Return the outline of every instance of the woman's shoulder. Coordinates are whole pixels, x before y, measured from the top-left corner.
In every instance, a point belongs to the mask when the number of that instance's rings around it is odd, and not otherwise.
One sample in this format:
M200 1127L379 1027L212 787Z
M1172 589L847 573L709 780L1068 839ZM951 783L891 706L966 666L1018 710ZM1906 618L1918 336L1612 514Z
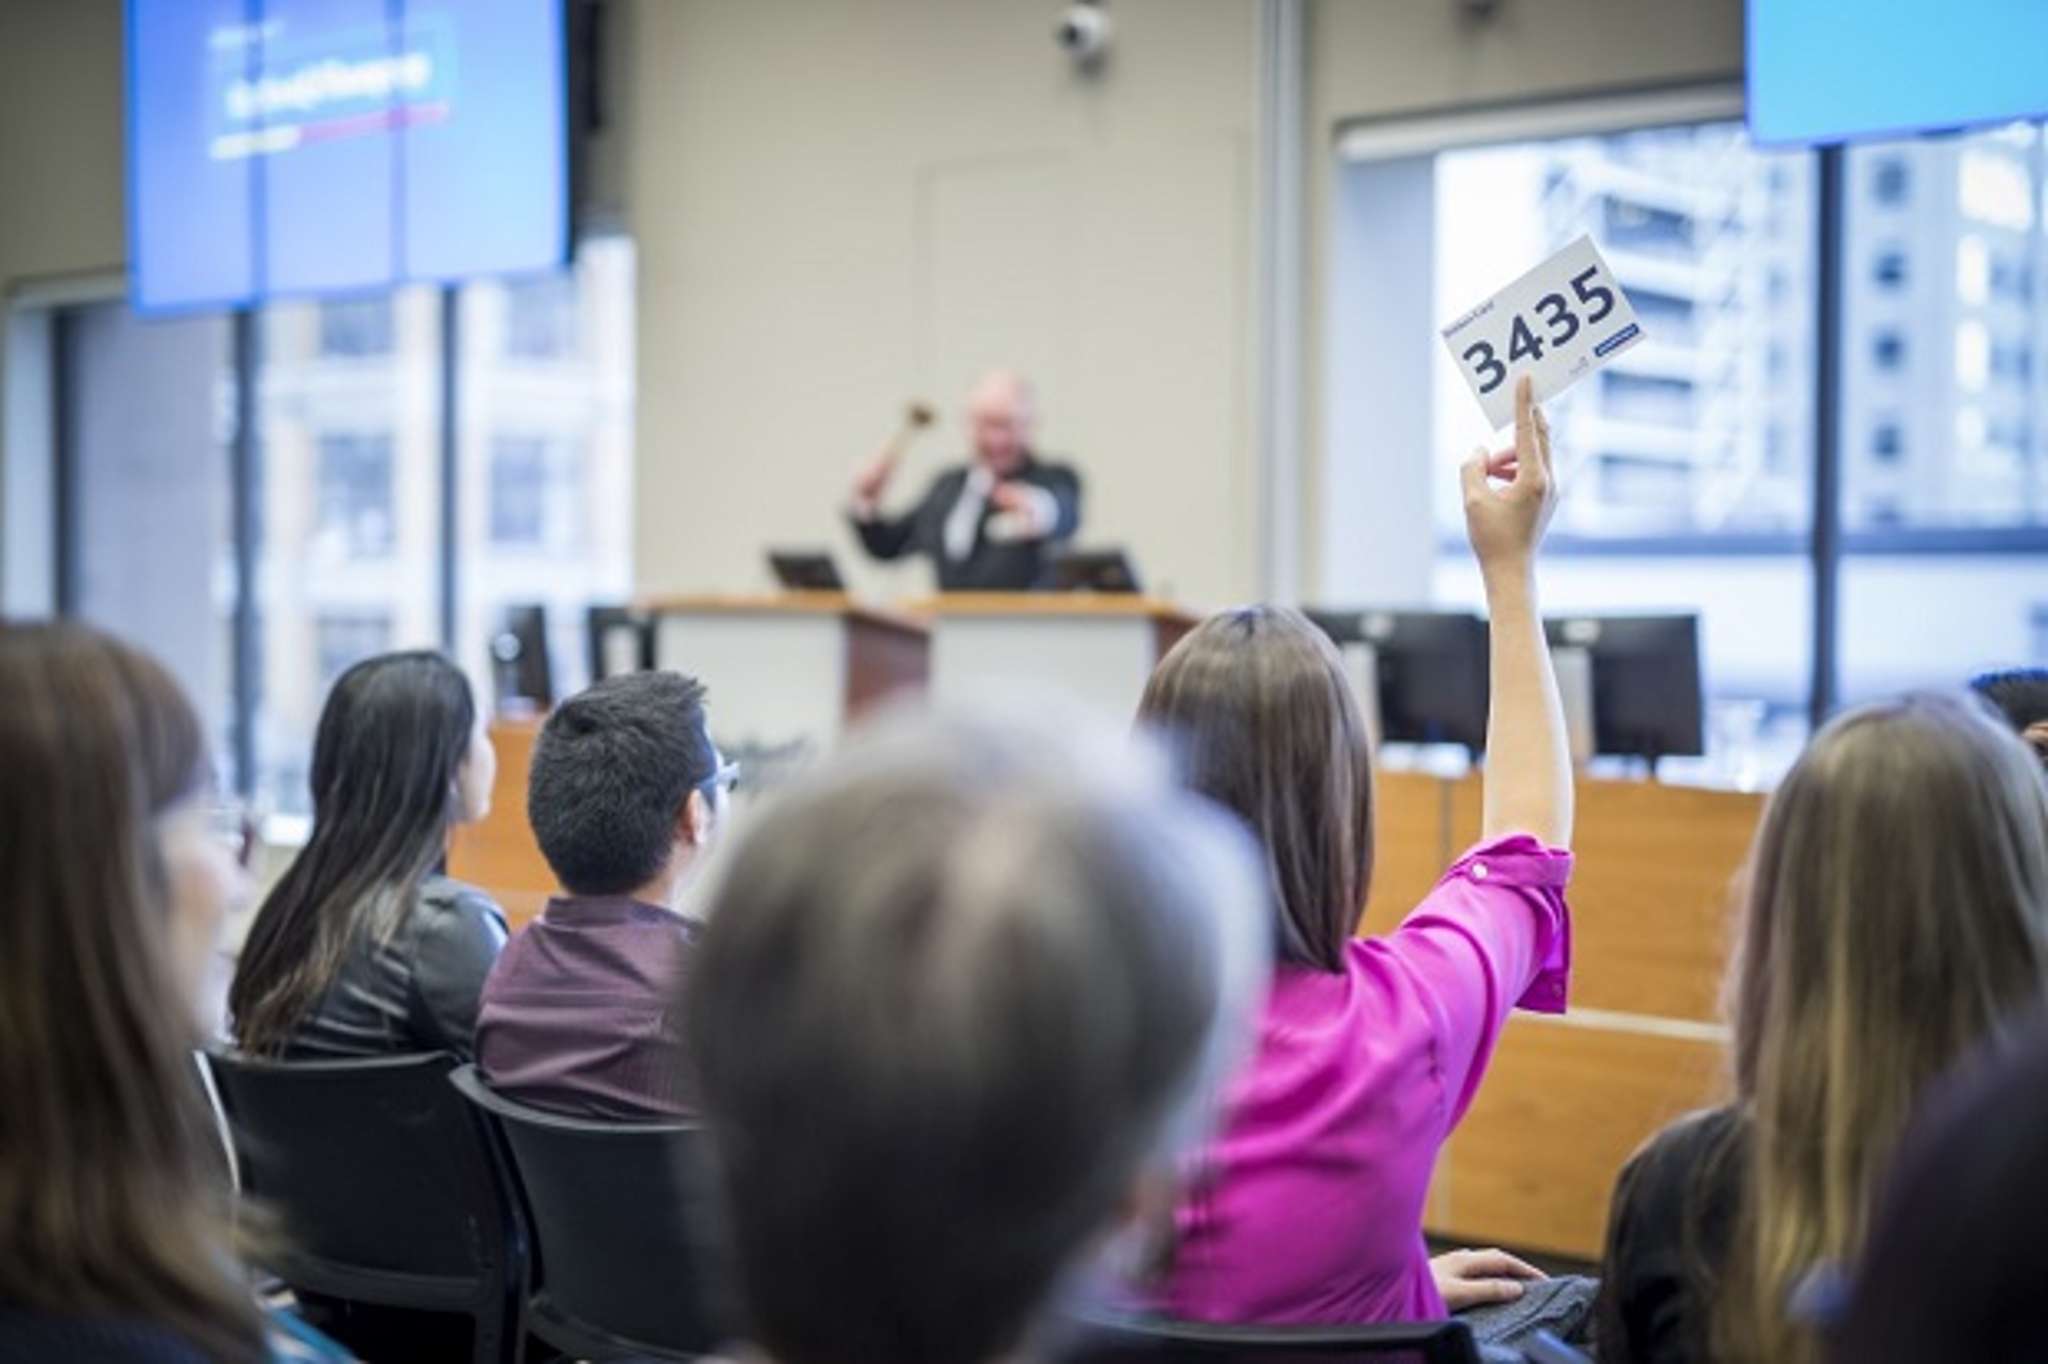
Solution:
M423 880L417 894L418 907L423 913L493 920L502 925L504 918L502 910L486 890L442 874L436 874Z

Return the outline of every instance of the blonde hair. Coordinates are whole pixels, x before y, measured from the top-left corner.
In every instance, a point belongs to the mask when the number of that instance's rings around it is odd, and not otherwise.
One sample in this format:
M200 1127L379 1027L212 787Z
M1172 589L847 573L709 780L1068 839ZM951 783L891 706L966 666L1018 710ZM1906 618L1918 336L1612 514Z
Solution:
M1732 983L1737 1089L1753 1142L1731 1262L1714 1321L1714 1358L1794 1364L1819 1356L1819 1340L1788 1309L1793 1295L1816 1267L1852 1263L1861 1251L1875 1192L1913 1107L1927 1084L2041 991L2048 974L2048 799L2038 761L1986 708L1965 696L1921 694L1857 709L1818 733L1771 801L1752 853L1743 936Z

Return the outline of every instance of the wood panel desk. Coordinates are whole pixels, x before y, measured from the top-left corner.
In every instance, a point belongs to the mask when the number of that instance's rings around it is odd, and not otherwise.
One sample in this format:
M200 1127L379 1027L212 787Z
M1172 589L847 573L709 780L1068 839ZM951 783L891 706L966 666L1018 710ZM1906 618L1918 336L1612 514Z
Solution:
M950 593L923 599L909 608L932 622L931 690L937 701L972 699L1005 686L1029 685L1053 687L1119 719L1134 715L1147 678L1158 660L1197 623L1197 616L1168 602L1133 594L1040 593Z
M450 842L448 869L450 876L486 890L499 903L515 931L537 916L558 884L540 852L527 817L526 798L533 746L541 724L539 717L499 717L489 728L498 759L490 812L476 824L458 826Z
M1584 778L1578 783L1573 884L1574 956L1571 1012L1562 1019L1520 1014L1511 1021L1474 1104L1441 1158L1428 1205L1428 1230L1451 1240L1506 1244L1594 1259L1600 1251L1613 1180L1630 1153L1672 1117L1718 1101L1728 1093L1726 1035L1718 1005L1736 914L1734 891L1764 804L1760 794ZM1482 787L1477 774L1449 781L1417 773L1382 772L1376 790L1376 869L1362 930L1387 932L1418 902L1452 858L1479 838Z

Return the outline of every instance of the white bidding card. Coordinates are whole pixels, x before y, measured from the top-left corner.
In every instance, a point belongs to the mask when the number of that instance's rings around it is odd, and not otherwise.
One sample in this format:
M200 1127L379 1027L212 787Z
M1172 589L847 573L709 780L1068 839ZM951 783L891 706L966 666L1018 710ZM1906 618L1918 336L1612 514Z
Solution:
M1453 359L1496 430L1512 422L1516 380L1525 373L1531 376L1533 397L1539 402L1556 395L1642 339L1643 333L1631 305L1588 236L1582 236L1443 328L1442 335Z

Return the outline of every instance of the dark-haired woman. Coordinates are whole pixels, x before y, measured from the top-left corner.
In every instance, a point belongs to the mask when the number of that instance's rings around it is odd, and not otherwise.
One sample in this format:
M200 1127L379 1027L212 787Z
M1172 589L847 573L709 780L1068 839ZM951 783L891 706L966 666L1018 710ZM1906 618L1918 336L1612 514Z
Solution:
M274 1359L340 1357L294 1324L289 1345L258 1310L230 1251L228 1192L194 1068L193 1049L202 1038L200 993L224 916L246 888L239 867L208 825L206 745L194 710L163 668L135 651L84 627L39 625L0 628L0 1155L0 1361L61 1360L77 1364L245 1364Z
M471 1057L481 986L507 936L503 915L487 896L440 873L451 829L487 813L496 760L464 673L438 653L408 651L365 660L342 674L327 700L316 733L311 772L314 819L309 841L264 901L243 947L228 999L234 1035L244 1052L290 1059L319 1059L436 1050Z
M1479 451L1464 469L1465 518L1486 585L1491 621L1491 694L1482 836L1394 932L1376 940L1351 936L1365 901L1372 859L1371 755L1365 727L1334 647L1296 612L1256 607L1212 616L1160 662L1141 703L1141 718L1178 741L1188 784L1237 813L1258 836L1267 860L1276 963L1255 1057L1227 1093L1224 1125L1189 1178L1166 1277L1144 1291L1152 1306L1176 1316L1210 1321L1359 1323L1438 1318L1449 1308L1513 1299L1536 1270L1495 1251L1431 1261L1421 1229L1425 1193L1441 1146L1472 1100L1511 1008L1563 1011L1570 951L1564 888L1571 870L1572 777L1562 715L1534 595L1534 555L1556 498L1547 426L1525 383L1517 391L1516 448L1491 456Z

